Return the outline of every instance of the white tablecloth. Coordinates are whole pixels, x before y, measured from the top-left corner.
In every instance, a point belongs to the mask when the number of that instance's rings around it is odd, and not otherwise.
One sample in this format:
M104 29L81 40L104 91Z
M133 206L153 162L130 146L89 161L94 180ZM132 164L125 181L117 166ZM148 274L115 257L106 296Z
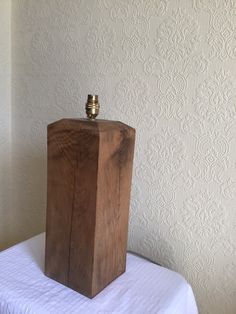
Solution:
M134 255L128 253L127 260L127 269L125 273L113 282L99 294L95 298L91 300L60 284L48 278L43 274L45 235L41 234L0 253L0 314L45 314L49 313L54 314L71 314L75 313L88 314L133 314L197 314L197 309L194 297L190 286L180 275Z

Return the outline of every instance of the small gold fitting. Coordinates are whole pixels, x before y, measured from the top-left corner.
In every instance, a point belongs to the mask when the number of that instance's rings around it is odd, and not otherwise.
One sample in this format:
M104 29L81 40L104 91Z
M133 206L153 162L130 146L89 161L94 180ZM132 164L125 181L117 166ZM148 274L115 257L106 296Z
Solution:
M98 95L88 95L87 102L85 107L87 116L89 119L94 120L97 116L99 114L99 110L100 106L98 100Z

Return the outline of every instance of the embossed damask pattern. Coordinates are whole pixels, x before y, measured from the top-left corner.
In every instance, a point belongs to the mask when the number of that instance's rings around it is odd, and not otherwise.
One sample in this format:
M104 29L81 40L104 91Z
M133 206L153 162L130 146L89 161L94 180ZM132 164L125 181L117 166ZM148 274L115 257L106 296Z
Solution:
M17 224L17 239L23 239L44 229L46 188L46 124L62 117L84 116L84 103L88 93L98 93L102 104L101 118L121 120L135 127L137 131L129 236L129 248L181 273L193 286L201 314L236 314L236 283L235 278L236 258L236 156L236 43L235 39L236 21L234 0L53 0L13 0L12 27L13 56L12 105L13 144L12 173L14 173L13 202Z

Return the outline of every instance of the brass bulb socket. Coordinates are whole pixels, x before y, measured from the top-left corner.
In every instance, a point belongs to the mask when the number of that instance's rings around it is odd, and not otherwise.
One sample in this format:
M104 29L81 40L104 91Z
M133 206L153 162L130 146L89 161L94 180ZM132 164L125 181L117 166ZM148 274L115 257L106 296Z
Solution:
M98 99L98 95L88 95L86 106L85 105L86 113L87 117L91 120L93 120L98 116L99 112L100 105L99 104Z

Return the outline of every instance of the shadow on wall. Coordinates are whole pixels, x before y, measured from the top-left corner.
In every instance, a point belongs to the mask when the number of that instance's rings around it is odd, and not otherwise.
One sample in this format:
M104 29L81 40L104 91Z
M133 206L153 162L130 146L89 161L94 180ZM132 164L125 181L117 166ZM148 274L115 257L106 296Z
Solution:
M10 213L6 219L8 221L5 232L8 234L8 240L3 246L8 246L24 240L43 231L45 228L46 195L46 153L43 149L39 151L29 147L26 149L22 147L14 147L13 152L14 157L14 150L17 151L16 157L12 162L12 185L12 190L10 196L10 200L11 204Z
M0 179L0 205L1 203L0 210L0 218L1 216L0 225L0 250L1 250L7 247L11 241L10 242L9 235L11 217L11 213L9 203L10 187L9 160L8 156L2 156L2 154L1 153L0 168L0 174L1 172Z

